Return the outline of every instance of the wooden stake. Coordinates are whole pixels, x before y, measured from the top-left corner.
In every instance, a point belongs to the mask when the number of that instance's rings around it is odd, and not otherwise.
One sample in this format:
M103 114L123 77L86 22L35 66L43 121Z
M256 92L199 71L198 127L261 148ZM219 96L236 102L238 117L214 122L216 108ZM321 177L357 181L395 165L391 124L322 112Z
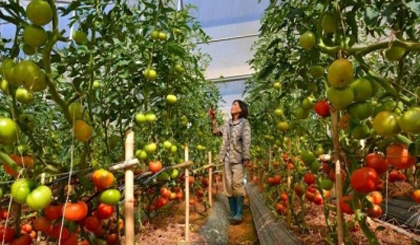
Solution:
M39 231L37 233L37 244L40 244L41 240L42 233ZM46 174L44 173L42 173L41 176L41 185L44 185L45 183L45 178Z
M333 142L334 148L334 153L333 155L335 164L336 190L336 195L337 217L337 223L338 243L339 245L343 244L344 238L344 233L343 214L340 207L339 202L342 196L342 181L340 161L339 159L340 155L339 129L338 126L338 113L336 109L332 107L331 109L332 125L331 129L332 129Z
M269 157L268 161L270 162L268 162L269 168L270 173L272 169L272 162L271 164L272 160L272 148L270 143L269 147L268 152L269 150Z
M210 167L209 170L209 175L208 192L208 201L211 208L212 206L212 181L213 167ZM212 155L210 150L208 153L209 166L210 165L212 165Z
M290 189L291 189L291 173L290 169L287 164L286 169L287 167L287 188ZM291 212L289 212L291 211L287 212L287 225L290 229L291 225Z
M190 210L189 201L189 169L187 166L185 169L185 241L188 242L189 242L189 214ZM188 143L186 143L185 146L185 162L188 162L189 160L188 147Z
M130 169L126 169L125 174L125 242L126 245L134 245L135 242L134 233L135 235L134 226L134 172ZM126 135L125 148L125 159L128 160L132 158L134 154L134 131L129 130Z

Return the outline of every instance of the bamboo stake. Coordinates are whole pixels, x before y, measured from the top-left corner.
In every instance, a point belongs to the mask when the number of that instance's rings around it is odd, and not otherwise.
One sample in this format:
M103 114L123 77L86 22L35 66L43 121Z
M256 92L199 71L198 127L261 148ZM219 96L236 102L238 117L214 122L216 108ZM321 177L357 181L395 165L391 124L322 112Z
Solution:
M134 232L134 176L134 172L130 169L126 169L125 176L125 242L126 245L135 245ZM125 148L125 159L128 160L132 158L134 154L134 131L128 131L126 135Z
M344 238L344 234L343 215L340 207L339 202L342 196L342 182L341 169L339 157L340 153L339 133L338 122L338 113L336 109L332 107L331 109L332 127L331 126L333 138L334 152L335 169L336 185L336 195L337 217L337 223L338 243L339 245L343 244Z
M213 170L212 172L213 168L211 166L209 169L209 175L208 192L208 199L210 207L212 207L212 180ZM208 153L209 166L210 165L212 165L212 155L210 150Z
M189 170L188 165L185 169L185 241L188 242L189 242L189 214L190 210L189 201ZM188 147L188 143L186 143L185 146L185 162L188 162L189 160Z

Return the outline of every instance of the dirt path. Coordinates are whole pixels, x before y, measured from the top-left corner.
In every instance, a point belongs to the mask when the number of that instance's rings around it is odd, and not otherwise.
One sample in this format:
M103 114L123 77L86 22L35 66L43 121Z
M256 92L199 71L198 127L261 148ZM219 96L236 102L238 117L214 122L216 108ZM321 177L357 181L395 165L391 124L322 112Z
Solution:
M238 225L230 225L229 230L229 244L234 245L259 245L258 238L254 225L254 222L252 216L251 211L249 207L249 200L247 196L245 199L244 216L244 218L242 223Z

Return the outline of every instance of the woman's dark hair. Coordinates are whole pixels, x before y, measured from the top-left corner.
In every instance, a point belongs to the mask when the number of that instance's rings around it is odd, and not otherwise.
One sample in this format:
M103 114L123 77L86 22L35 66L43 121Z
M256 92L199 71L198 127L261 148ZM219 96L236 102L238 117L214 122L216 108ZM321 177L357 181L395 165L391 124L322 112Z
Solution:
M244 102L240 100L234 100L232 104L234 104L236 102L238 103L241 109L241 113L240 113L238 118L243 118L247 119L248 117L248 105Z

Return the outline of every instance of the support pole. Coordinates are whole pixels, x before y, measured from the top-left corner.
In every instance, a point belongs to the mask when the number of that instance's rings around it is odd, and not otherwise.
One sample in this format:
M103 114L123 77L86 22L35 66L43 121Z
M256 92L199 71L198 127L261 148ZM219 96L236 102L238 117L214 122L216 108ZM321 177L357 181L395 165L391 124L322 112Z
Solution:
M135 245L134 232L134 176L134 172L130 169L126 169L125 174L125 242L126 245ZM134 154L134 131L129 130L126 135L125 148L125 159L128 160L132 158Z
M270 143L269 147L268 152L269 150L269 156L268 160L269 162L268 161L269 168L270 173L272 169L272 147Z
M209 174L208 193L208 201L211 208L212 206L212 184L213 167L210 167L209 170ZM210 150L208 153L209 166L210 165L212 165L212 155Z
M336 190L336 195L337 217L337 227L338 241L338 245L344 244L344 233L343 214L339 205L339 201L342 197L342 181L340 161L339 159L340 155L339 129L338 126L338 113L336 109L332 107L331 109L332 125L331 130L332 128L333 141L334 149L334 153L333 155L335 164Z
M190 212L189 199L189 168L188 165L185 169L185 241L188 242L189 242L189 216ZM188 149L189 147L187 142L185 145L185 162L188 162L189 160L189 151Z

